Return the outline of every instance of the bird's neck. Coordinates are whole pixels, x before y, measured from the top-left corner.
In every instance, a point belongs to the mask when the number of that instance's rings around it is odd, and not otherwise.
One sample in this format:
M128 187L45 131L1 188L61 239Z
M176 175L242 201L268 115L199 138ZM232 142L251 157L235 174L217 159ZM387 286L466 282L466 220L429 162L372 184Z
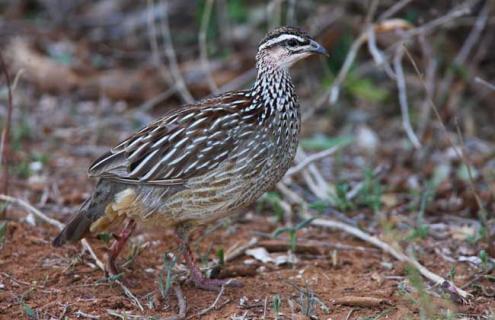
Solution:
M266 59L258 60L257 67L257 71L258 71L256 80L254 84L253 91L255 95L266 101L275 100L282 96L290 97L295 96L294 87L292 83L288 68L278 66L273 62Z

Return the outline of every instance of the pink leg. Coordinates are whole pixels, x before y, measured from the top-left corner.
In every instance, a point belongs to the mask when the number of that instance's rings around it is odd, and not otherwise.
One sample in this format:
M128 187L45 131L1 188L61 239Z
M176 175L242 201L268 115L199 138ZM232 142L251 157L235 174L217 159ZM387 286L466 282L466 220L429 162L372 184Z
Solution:
M198 266L192 253L190 249L188 241L187 236L184 236L182 232L176 232L176 235L182 248L184 260L191 273L192 280L197 287L202 289L214 291L218 291L222 286L232 286L239 287L243 285L239 282L231 279L210 279L205 277Z
M135 229L136 225L135 221L132 219L130 219L125 226L118 235L115 235L116 239L113 241L111 246L107 255L106 263L105 267L107 275L114 276L119 274L118 269L115 264L115 260L118 256L124 247L127 241Z

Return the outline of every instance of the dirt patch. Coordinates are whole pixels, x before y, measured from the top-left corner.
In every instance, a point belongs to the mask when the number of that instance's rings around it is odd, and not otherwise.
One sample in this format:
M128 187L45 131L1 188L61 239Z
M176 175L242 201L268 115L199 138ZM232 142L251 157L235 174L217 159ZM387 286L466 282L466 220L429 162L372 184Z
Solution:
M164 300L159 289L159 274L163 267L163 254L175 250L173 235L165 233L141 234L133 240L147 246L133 261L124 268L126 285L145 308L144 312L124 294L122 288L114 282L105 279L103 273L94 266L94 262L88 254L82 252L79 245L69 245L60 249L51 248L50 241L57 232L54 228L43 226L33 227L23 223L9 222L6 238L0 257L0 316L5 319L32 318L48 319L66 316L70 318L98 316L102 319L112 318L107 310L130 314L160 317L175 315L179 308L173 292ZM274 318L274 296L280 297L280 318L305 318L304 314L310 314L316 319L344 319L351 313L352 319L382 315L389 319L417 318L419 308L414 299L421 299L417 294L400 287L406 280L403 265L396 263L372 247L362 251L351 248L366 245L337 233L331 233L315 228L310 228L301 234L301 243L317 238L325 238L328 243L350 246L346 249L330 249L321 255L298 254L298 262L295 266L253 263L246 269L254 269L250 276L236 277L243 284L243 288L226 288L215 308L204 315L202 319L226 319L235 315L243 316L247 319ZM257 216L250 221L214 232L201 241L198 250L204 254L210 248L228 248L236 242L246 242L256 230L264 230L268 218ZM209 307L216 298L217 293L196 289L192 284L178 280L187 302L187 317L199 318L196 314ZM470 304L456 306L457 311L468 314L477 314L495 306L494 300L480 296ZM426 265L436 272L444 275L450 271L437 257L426 255L424 259ZM226 265L224 272L245 270L250 257L242 256ZM471 269L461 264L457 270L457 279L467 278ZM98 256L103 257L105 244L95 239L93 243ZM432 298L438 303L447 304L447 300ZM121 262L131 253L129 248Z

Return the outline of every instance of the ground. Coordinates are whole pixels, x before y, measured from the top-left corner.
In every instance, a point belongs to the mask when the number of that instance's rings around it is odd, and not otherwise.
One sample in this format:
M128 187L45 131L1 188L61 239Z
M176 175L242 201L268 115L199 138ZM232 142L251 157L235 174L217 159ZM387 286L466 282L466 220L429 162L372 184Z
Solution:
M242 282L242 288L227 287L214 308L201 317L205 319L226 319L236 317L248 319L274 318L273 297L279 296L281 301L280 319L305 319L304 313L310 304L309 313L316 319L361 319L381 316L386 319L418 318L418 294L401 288L401 283L408 280L405 266L364 243L355 240L343 234L310 227L299 234L299 243L306 244L301 253L297 253L298 262L293 265L276 266L270 263L263 264L243 255L227 264L220 274L231 276L237 272L244 275L234 278ZM160 292L159 276L163 267L163 254L175 251L175 240L170 232L143 233L134 240L145 246L124 270L123 281L144 307L144 313L140 311L134 302L125 295L121 287L104 276L87 253L82 253L79 243L55 249L49 244L57 232L56 228L39 225L35 227L23 223L9 222L5 244L0 256L0 318L13 318L54 319L68 317L110 319L109 310L122 314L144 315L158 317L171 316L178 312L178 305L173 290L164 300ZM211 233L204 238L198 248L199 252L207 252L208 248L228 248L236 243L245 243L255 235L263 242L263 236L272 229L270 219L263 216L254 216L249 219ZM200 318L196 315L213 303L218 293L201 290L186 281L180 283L187 305L187 317ZM465 304L454 305L438 297L430 296L441 305L450 305L452 311L468 316L481 315L495 304L491 298L479 296ZM449 263L443 263L434 252L427 252L422 258L423 264L435 272L446 277L450 270ZM457 269L456 282L460 285L467 283L473 270L466 264L460 264ZM93 240L97 255L102 257L105 251L105 245L102 241ZM121 261L127 260L130 254L128 250ZM281 239L278 243L283 245L286 240Z

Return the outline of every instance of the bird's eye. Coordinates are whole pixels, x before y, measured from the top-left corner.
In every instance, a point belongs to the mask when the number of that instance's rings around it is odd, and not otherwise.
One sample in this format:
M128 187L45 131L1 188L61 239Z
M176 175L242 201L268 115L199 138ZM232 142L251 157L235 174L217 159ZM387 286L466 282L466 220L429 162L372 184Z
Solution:
M287 41L287 45L290 47L296 47L298 44L297 40L293 39L291 39Z

